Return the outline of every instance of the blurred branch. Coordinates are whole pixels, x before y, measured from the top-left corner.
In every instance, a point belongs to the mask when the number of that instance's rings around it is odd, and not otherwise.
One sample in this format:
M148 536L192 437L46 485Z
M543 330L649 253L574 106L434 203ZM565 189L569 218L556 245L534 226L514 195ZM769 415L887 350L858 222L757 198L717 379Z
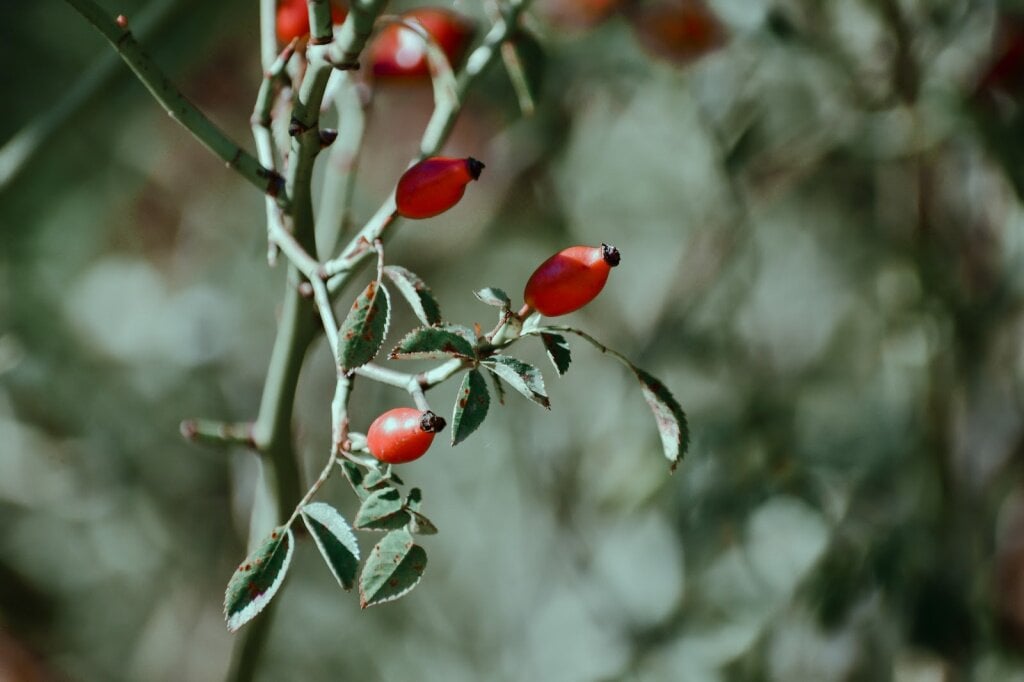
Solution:
M0 148L0 194L4 191L24 170L35 155L67 122L76 117L95 95L103 91L118 73L119 59L116 53L104 52L75 83L58 103L42 110ZM183 4L182 0L155 0L144 9L137 20L137 33L146 36L159 32L175 11Z
M92 0L65 0L106 38L145 86L170 115L187 129L202 143L251 184L264 193L276 198L283 203L287 203L287 197L281 196L282 180L278 174L264 167L251 155L234 142L179 91L175 88L167 77L143 50L126 25L122 27Z

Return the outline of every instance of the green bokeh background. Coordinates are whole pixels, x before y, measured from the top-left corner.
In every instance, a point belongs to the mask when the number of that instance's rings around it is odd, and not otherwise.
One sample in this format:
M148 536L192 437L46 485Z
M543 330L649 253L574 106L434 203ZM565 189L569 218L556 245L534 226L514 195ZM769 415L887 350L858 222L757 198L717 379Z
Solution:
M871 681L1024 680L1024 383L1024 256L1022 75L984 102L974 89L998 47L1000 5L978 0L715 0L731 38L723 49L682 67L643 52L625 14L585 31L554 28L539 10L532 18L544 54L531 50L528 63L543 76L537 115L523 119L504 73L495 68L474 92L445 152L482 158L488 168L457 209L436 219L401 225L386 255L427 279L453 322L491 326L493 310L474 300L471 290L497 285L516 297L535 264L566 244L613 242L624 256L601 297L569 320L631 357L670 386L689 414L693 440L687 460L669 477L653 420L633 379L615 363L577 342L569 375L558 379L537 348L522 356L544 368L553 405L550 414L514 395L462 446L437 443L426 458L401 468L403 479L424 489L426 510L442 532L423 541L431 559L422 584L404 600L364 611L337 586L308 541L299 544L262 663L262 680L488 680ZM228 669L234 642L220 615L223 588L245 551L258 470L252 455L186 444L177 433L183 417L247 420L255 414L274 331L284 268L267 269L262 199L171 121L117 62L97 35L59 0L0 5L0 141L34 124L46 134L0 191L0 680L219 680ZM248 121L260 77L256 2L124 1L107 9L155 21L143 42L183 90L235 138L249 144ZM428 85L381 86L375 101L354 211L365 221L412 155L431 103ZM296 411L304 473L314 476L327 452L333 369L321 343L308 360ZM361 381L351 413L357 431L389 406L409 404L405 393ZM96 83L59 125L51 126L90 70ZM323 497L352 514L352 492L332 479ZM429 394L440 413L449 412L455 384ZM390 342L414 324L403 309L392 322ZM456 8L483 20L484 10L469 2Z

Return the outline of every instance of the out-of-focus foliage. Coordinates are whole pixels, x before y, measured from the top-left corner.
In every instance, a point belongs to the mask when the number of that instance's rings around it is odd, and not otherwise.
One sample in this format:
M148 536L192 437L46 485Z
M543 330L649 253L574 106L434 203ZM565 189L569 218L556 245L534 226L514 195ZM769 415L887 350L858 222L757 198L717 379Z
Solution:
M632 376L578 341L566 377L547 370L551 414L511 393L474 436L453 450L440 438L426 457L408 466L441 533L421 540L431 556L428 581L401 602L361 612L301 538L264 660L262 679L591 680L1024 680L1024 423L1021 404L1024 328L1024 69L1013 70L1014 8L976 0L712 0L706 4L721 21L722 45L682 65L638 42L640 7L601 3L593 27L566 30L547 1L529 26L539 37L522 54L530 81L543 84L534 117L522 118L506 76L496 69L471 97L445 153L481 158L488 171L454 212L400 227L387 258L424 276L453 322L489 324L494 313L471 293L490 285L517 295L534 266L566 244L613 242L624 255L603 294L574 318L664 380L688 411L694 444L675 476L667 477L656 430ZM257 465L247 453L210 450L180 442L178 420L199 415L239 421L255 415L284 270L266 268L262 200L168 119L124 70L117 70L0 193L0 679L215 680L224 676L233 643L220 614L222 588L244 551ZM255 3L177 0L146 44L190 95L237 139L244 140L260 74ZM0 138L7 139L61 102L77 77L108 48L59 0L0 5L5 104L0 110ZM356 203L356 219L364 220L395 183L429 116L430 87L386 85L376 94ZM333 369L319 346L301 388L297 418L308 473L326 453ZM363 382L353 412L355 429L409 398L400 391ZM325 494L352 519L355 503L342 483L332 479ZM390 341L418 323L405 309L395 311ZM438 388L438 404L450 404L458 385ZM133 16L143 3L123 0L114 10Z

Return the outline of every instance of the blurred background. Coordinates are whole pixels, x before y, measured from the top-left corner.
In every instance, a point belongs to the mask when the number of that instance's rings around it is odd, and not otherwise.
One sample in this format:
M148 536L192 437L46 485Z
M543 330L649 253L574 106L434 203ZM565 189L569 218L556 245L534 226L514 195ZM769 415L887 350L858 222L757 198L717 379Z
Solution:
M490 327L494 311L473 299L472 290L497 285L518 299L530 271L567 244L613 242L624 256L600 299L569 318L665 381L688 412L693 438L688 457L670 477L650 414L631 375L579 342L568 375L559 379L536 347L520 355L544 369L554 408L550 414L513 394L468 441L452 450L440 438L426 458L402 467L403 479L424 489L425 511L442 531L422 541L431 559L421 586L398 602L360 612L357 597L342 593L308 541L299 544L261 665L260 680L478 680L885 681L1024 680L1024 48L1024 22L1013 3L973 0L653 0L537 0L520 53L538 97L535 114L523 117L506 73L497 67L474 89L445 153L479 157L488 168L457 208L439 218L401 225L386 255L430 283L448 320ZM59 0L0 4L0 144L0 610L0 680L220 680L228 669L234 642L221 617L223 588L244 553L257 464L251 454L184 443L177 431L183 417L249 420L256 414L285 272L267 267L262 199L167 117L89 26ZM256 3L242 0L103 0L107 10L126 13L155 59L210 117L251 148L248 123L260 76ZM358 224L381 202L415 150L432 102L428 83L377 82L354 206ZM315 476L327 451L333 369L321 343L309 357L295 413L305 473ZM353 429L409 396L365 381L357 384ZM351 515L353 493L335 476L322 495ZM485 7L469 1L448 6L486 26ZM414 324L403 308L392 322L389 345ZM455 385L430 393L439 412L449 412Z

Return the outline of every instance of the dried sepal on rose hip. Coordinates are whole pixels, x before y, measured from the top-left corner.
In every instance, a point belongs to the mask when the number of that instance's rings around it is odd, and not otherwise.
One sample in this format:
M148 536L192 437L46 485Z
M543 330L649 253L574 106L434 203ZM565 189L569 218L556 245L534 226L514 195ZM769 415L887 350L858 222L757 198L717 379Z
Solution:
M279 43L285 45L295 38L305 39L310 32L309 11L306 0L281 0L278 4L276 12L276 32ZM343 23L347 15L347 10L343 5L332 1L331 6L332 25L338 26Z
M430 75L424 40L417 33L399 24L393 24L384 28L371 44L369 50L374 75L380 77L418 77ZM403 13L400 18L419 22L444 53L451 65L458 65L475 31L475 25L467 18L450 10L433 7L422 7Z
M433 217L446 211L458 203L464 194L468 183L479 178L485 164L473 158L430 157L419 162L408 169L399 180L396 190L396 203L398 215L413 219L423 219Z
M378 416L371 425L366 435L366 447L374 457L382 462L392 464L406 463L418 459L429 449L436 433L444 429L446 421L432 412L409 407L393 408Z
M620 263L620 252L613 246L602 243L599 247L575 246L564 249L543 262L529 278L524 291L524 299L527 305L547 316L560 316L577 310L594 299L604 287L611 269Z

